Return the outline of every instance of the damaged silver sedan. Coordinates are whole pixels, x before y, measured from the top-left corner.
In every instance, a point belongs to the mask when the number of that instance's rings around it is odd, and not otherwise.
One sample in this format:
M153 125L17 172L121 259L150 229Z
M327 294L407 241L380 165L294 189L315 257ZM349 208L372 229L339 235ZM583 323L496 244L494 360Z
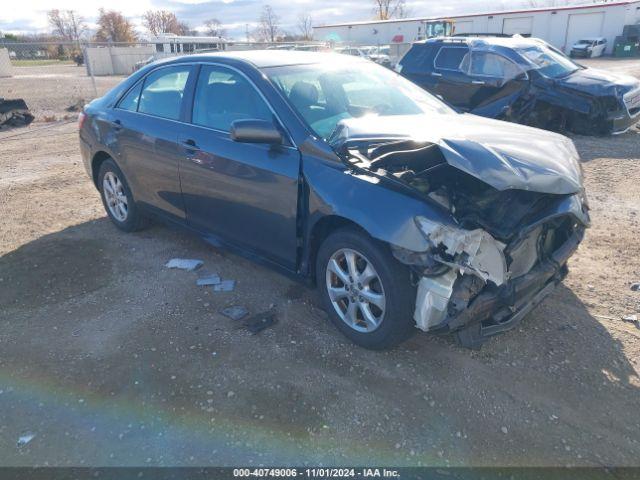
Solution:
M371 62L334 54L252 51L190 56L145 66L105 96L91 103L81 115L80 137L85 166L103 197L106 211L118 228L127 232L140 228L144 216L153 215L190 229L217 246L225 246L317 285L331 320L352 341L367 348L380 349L396 345L417 331L454 334L463 346L477 347L490 337L515 326L560 283L567 273L567 262L580 243L589 220L578 155L571 141L562 135L457 112L401 76Z

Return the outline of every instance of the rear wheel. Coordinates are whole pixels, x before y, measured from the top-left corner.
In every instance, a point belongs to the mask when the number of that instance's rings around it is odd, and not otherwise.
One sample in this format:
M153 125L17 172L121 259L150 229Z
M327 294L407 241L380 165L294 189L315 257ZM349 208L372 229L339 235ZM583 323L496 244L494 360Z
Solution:
M337 230L327 238L320 247L317 257L316 270L317 283L321 293L323 304L332 321L339 330L355 343L368 349L383 349L393 347L407 338L415 331L412 315L415 306L416 290L411 284L409 270L392 256L388 246L372 239L363 232L353 228Z
M140 213L127 182L125 176L113 160L110 159L105 161L101 164L98 178L98 185L105 210L112 221L118 228L126 232L132 232L140 229L146 224L145 220Z

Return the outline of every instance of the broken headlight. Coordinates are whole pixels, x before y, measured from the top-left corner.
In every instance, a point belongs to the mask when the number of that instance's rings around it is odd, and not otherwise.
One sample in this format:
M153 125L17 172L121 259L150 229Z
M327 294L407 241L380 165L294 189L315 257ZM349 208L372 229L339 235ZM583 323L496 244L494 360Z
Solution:
M414 219L417 226L430 244L433 258L443 264L456 269L461 273L474 275L485 281L490 281L499 286L507 281L507 267L504 252L506 245L496 240L493 236L483 229L465 230L453 225L448 225L430 220L424 217L419 216Z

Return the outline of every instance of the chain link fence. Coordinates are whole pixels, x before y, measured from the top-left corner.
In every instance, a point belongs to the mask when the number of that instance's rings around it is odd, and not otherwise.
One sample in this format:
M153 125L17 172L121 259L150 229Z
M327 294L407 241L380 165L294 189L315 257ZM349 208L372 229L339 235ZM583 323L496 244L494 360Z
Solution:
M0 98L13 99L24 99L36 122L73 121L84 104L103 94L139 68L155 60L166 57L224 50L229 51L262 49L271 50L291 50L317 52L332 51L369 59L392 69L411 44L367 45L353 43L297 42L280 43L246 42L205 43L197 37L183 38L178 41L169 39L163 42L111 43L64 42L10 42L0 38Z

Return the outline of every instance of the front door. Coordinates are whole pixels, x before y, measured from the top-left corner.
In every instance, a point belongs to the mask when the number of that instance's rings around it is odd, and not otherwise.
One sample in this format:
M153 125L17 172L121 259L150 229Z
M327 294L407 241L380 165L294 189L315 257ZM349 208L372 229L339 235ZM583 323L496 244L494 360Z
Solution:
M516 63L501 55L492 52L474 51L471 56L471 62L469 70L469 75L475 91L469 101L469 110L476 114L497 118L502 118L522 95L528 89L529 79L526 73Z
M258 144L239 143L232 140L229 132L233 121L243 119L259 119L277 122L271 110L254 85L242 74L234 69L216 65L201 65L193 98L192 124L188 131L179 136L178 143L183 152L180 169L182 191L189 224L199 230L212 233L245 249L249 250L291 269L295 269L297 254L296 228L300 155L297 149L287 145L277 146Z

